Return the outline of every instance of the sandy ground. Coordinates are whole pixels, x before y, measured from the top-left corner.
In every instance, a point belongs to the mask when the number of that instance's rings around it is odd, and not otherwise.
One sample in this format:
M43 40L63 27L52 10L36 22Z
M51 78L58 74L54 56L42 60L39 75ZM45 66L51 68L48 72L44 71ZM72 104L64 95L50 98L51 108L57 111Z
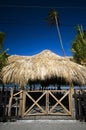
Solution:
M81 122L74 120L20 120L15 122L10 122L2 123L1 121L0 126L0 130L86 130L86 122Z

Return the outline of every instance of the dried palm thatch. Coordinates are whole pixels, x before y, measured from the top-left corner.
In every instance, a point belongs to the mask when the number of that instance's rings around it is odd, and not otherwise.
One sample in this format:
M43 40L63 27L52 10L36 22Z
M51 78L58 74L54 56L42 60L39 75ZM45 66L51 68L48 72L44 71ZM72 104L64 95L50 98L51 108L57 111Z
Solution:
M25 59L29 58L29 56L22 56L16 55L12 55L8 57L8 63L11 63L15 61Z
M19 56L18 58L16 55L15 61L12 57L9 57L9 61L7 65L2 69L3 81L5 83L17 83L21 85L19 86L24 86L29 83L35 83L37 82L43 84L41 83L45 83L52 84L50 83L65 84L63 85L68 84L74 83L72 84L77 85L86 85L86 68L71 61L68 58L59 56L52 52L48 50L46 50L38 54L33 56L23 57ZM10 59L12 58L12 60Z

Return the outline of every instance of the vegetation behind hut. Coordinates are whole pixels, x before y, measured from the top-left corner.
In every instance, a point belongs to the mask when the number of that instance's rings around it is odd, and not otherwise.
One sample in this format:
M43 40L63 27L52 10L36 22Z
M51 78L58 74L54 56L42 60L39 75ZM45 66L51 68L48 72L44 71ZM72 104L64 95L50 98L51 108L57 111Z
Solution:
M3 45L5 37L5 34L2 32L0 32L0 81L1 79L1 71L2 69L6 64L7 59L8 55L7 56L6 51L3 50Z
M73 55L73 57L75 61L76 62L83 65L86 65L86 31L84 31L82 30L82 26L79 26L78 24L77 28L77 32L76 37L73 42L72 45L72 50L71 48Z

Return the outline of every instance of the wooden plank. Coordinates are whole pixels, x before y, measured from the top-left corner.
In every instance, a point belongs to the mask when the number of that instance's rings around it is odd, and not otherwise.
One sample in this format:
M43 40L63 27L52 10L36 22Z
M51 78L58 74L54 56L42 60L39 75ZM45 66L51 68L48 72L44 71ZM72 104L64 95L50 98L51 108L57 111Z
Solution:
M14 94L12 95L15 96L16 96L20 94L21 92L22 94L22 90Z
M46 114L48 114L49 110L49 92L47 90L46 95Z
M69 108L70 112L72 111L71 102L71 90L68 97L69 99ZM71 113L71 114L72 114L73 113Z
M59 103L60 102L68 95L69 91L67 91L65 95L59 100L50 92L50 95L58 102L50 109L50 113L54 108L55 110L55 108Z
M46 113L26 113L28 114L24 116L32 116L30 115L34 116L39 115L41 116L42 115L46 115Z
M26 95L33 101L33 105L24 113L24 117L35 105L38 106L39 109L44 113L46 112L44 110L37 102L47 93L45 92L35 101L26 91Z
M64 116L62 115L67 116L71 116L69 114L65 113L61 113L59 112L55 113L51 112L51 113L48 114L51 115L57 115L61 116L59 115Z
M28 90L27 92L31 93L38 92L43 92L44 94L45 91L58 92L66 92L68 90Z
M61 102L59 103L70 116L71 114L71 113Z
M46 94L44 93L35 101L28 93L27 95L34 103L31 107L31 108L35 106L36 104L38 107L39 108L44 112L45 112L43 108L42 110L42 108L37 102ZM30 108L29 107L29 109L30 109Z
M70 100L69 102L69 106L72 117L74 117L74 111L73 113L74 107L74 101L73 96L74 92L74 88L73 84L71 84L70 89L70 95L69 100Z
M26 95L25 91L23 91L23 95L22 106L22 116L24 116L25 111L26 99Z
M71 114L70 111L60 102L68 95L69 91L59 100L50 92L49 91L50 95L58 102L50 109L50 113L54 108L55 110L55 108L59 103L65 111L70 115Z

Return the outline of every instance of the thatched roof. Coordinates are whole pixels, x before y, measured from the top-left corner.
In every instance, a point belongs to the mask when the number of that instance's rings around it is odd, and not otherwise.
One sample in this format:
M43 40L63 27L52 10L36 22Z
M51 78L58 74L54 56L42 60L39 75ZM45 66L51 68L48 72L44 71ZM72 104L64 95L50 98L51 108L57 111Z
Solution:
M8 57L8 63L11 63L18 60L26 59L30 57L31 56L24 56L16 55L12 55Z
M13 56L9 57L9 58L7 66L4 67L2 71L3 77L3 82L6 83L17 83L23 86L27 84L32 82L32 83L36 82L45 83L52 84L50 83L65 84L69 84L73 83L75 85L86 85L86 68L69 60L68 58L59 56L52 52L48 50L46 50L36 55L32 56Z

